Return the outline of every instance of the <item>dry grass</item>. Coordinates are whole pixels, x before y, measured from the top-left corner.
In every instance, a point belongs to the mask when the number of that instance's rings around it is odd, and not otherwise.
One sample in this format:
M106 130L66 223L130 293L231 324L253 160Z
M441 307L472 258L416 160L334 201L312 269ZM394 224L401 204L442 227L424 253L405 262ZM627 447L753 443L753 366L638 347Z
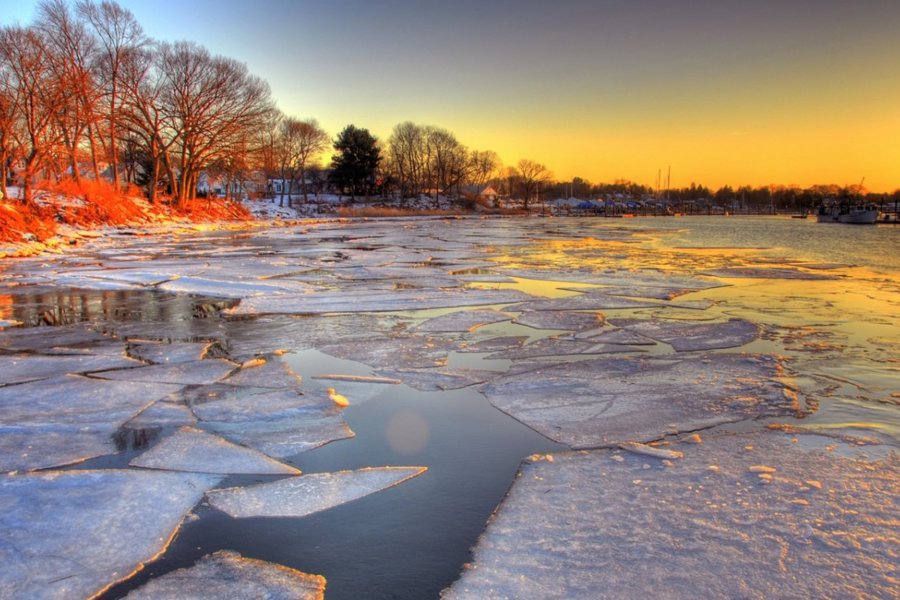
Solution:
M340 217L350 218L367 217L365 218L382 217L398 217L421 216L452 216L456 215L471 214L465 211L455 211L436 209L406 209L387 207L338 207L337 212Z
M53 217L53 209L32 205L25 205L18 201L5 199L0 202L0 242L21 242L32 236L38 241L44 241L56 233L57 224Z

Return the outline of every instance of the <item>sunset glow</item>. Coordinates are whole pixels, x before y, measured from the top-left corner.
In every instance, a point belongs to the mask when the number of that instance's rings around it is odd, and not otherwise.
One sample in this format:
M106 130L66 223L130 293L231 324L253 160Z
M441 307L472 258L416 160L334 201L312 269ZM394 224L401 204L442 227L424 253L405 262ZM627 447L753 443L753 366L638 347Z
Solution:
M279 107L288 115L317 119L332 136L351 122L386 140L395 124L405 121L444 127L470 148L496 151L508 166L525 157L545 164L559 181L578 176L596 182L624 178L651 185L671 167L672 187L701 183L709 187L771 184L864 183L873 192L900 188L900 35L900 3L879 1L713 2L675 3L660 0L581 2L458 2L424 5L404 0L374 3L366 1L318 2L205 0L194 2L123 0L152 38L163 40L189 39L241 61L270 84ZM35 15L37 2L29 0L3 10L0 24L29 23Z

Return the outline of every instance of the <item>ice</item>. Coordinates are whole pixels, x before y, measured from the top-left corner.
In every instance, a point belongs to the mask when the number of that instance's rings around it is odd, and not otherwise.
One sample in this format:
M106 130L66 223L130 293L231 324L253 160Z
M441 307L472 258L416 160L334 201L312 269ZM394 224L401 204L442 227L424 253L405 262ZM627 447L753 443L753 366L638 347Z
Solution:
M592 292L580 295L531 301L519 305L516 309L524 311L554 311L620 309L659 307L659 303L603 294L598 292Z
M106 280L114 282L123 282L129 284L135 284L143 286L154 286L178 277L175 274L152 271L132 269L109 269L105 270L91 270L79 271L77 275L98 280ZM88 287L95 287L92 284Z
M340 291L313 292L301 295L262 296L243 299L238 306L224 311L228 315L235 316L265 314L321 314L345 312L368 312L414 310L513 303L533 299L530 295L514 290L457 289L451 290L415 290L384 291L386 290L348 292Z
M277 285L254 282L242 282L231 279L227 280L217 280L194 277L183 277L163 283L157 287L167 292L199 295L220 298L228 298L237 299L262 296L269 297L273 295L290 293L295 294L312 288L305 283L294 281L285 281Z
M217 436L189 427L183 427L134 459L128 464L138 467L163 470L226 474L299 474L299 470L274 460L256 451L233 444Z
M84 354L80 355L65 355L43 356L31 354L0 355L0 385L21 383L38 380L65 374L75 374L107 369L116 369L126 367L133 367L142 365L139 361L128 359L124 354L125 346L121 345L121 356L97 355Z
M429 319L417 326L415 330L426 332L464 332L471 331L483 325L510 320L513 315L495 310L471 310L467 311L457 311Z
M225 360L217 359L207 359L180 363L156 365L125 369L113 370L91 373L95 377L110 380L133 382L174 383L186 385L201 385L214 383L223 379L238 367L235 364Z
M163 552L178 529L184 516L220 478L208 475L127 470L51 472L38 474L0 476L0 563L0 598L57 599L90 598L141 568L143 564Z
M604 318L602 313L558 311L529 311L523 312L514 319L515 323L539 329L578 331L597 327L602 325Z
M98 332L83 325L52 327L54 328L38 327L0 331L0 348L12 352L35 351L44 351L48 349L62 346L81 347L91 346L108 342L109 338Z
M175 427L185 425L192 425L196 422L196 418L187 406L165 401L157 401L125 424L128 429L144 429L158 427Z
M517 348L523 345L529 338L528 336L503 336L499 337L493 337L473 342L467 343L456 351L463 353L471 353L498 352Z
M441 596L445 600L496 598L638 599L809 598L894 598L897 594L897 526L900 456L896 452L884 459L846 458L823 449L805 450L802 437L764 432L753 434L705 436L702 444L681 444L671 447L685 456L671 463L619 451L565 453L527 463L475 549L473 565Z
M149 341L130 342L128 346L128 355L146 362L158 364L168 364L189 362L203 359L217 345L213 342L175 342L169 343L157 342Z
M742 319L734 319L721 323L694 323L679 321L661 320L612 319L609 323L647 337L670 344L678 352L732 348L741 346L751 342L759 337L759 326Z
M671 300L676 297L695 291L695 289L678 287L634 286L612 286L601 288L600 292L610 295L663 300Z
M587 339L597 343L627 345L654 345L656 342L650 338L626 329L600 328L600 329L583 332L574 336L577 339Z
M356 361L378 369L429 368L446 364L449 353L459 348L461 343L431 336L412 336L370 340L347 340L322 346L318 349L334 357Z
M483 383L496 377L499 373L489 371L418 369L404 369L385 372L399 378L403 384L420 391L443 391L459 389Z
M788 414L798 410L783 384L776 381L780 368L776 359L766 355L717 354L712 358L695 357L670 359L638 358L606 358L566 363L505 375L484 386L482 390L494 406L550 438L577 448L599 447L626 441L651 441L670 433L689 430L766 415Z
M126 596L126 600L182 600L186 598L193 600L220 600L224 598L280 600L323 600L326 582L323 576L309 574L272 563L243 557L233 551L220 551L202 558L194 567L179 569L152 580Z
M267 359L264 365L240 368L223 381L229 385L278 389L290 389L299 388L302 382L302 377L294 372L287 363L279 359Z
M190 405L194 413L200 420L197 427L220 435L236 443L256 449L270 456L285 458L317 447L332 441L354 436L336 407L325 397L302 396L290 391L272 391L264 393L250 393L246 390L236 388L225 393L223 398Z
M334 507L391 487L422 474L426 471L427 467L378 467L328 473L309 474L280 480L275 482L245 487L214 490L206 494L211 505L235 518L260 517L302 517Z
M837 279L834 275L811 273L797 269L781 267L731 267L708 271L704 274L727 278L752 278L775 279L822 280Z
M544 338L520 347L489 354L488 359L508 359L512 360L541 357L574 355L586 353L596 343L592 342L560 338Z

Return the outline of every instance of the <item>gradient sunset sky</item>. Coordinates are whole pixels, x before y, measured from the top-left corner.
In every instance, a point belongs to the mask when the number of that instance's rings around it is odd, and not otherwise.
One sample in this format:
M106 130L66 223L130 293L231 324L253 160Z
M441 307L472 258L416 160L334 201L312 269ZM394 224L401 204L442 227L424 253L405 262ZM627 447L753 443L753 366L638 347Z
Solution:
M494 149L508 165L526 157L546 164L561 181L577 176L596 182L624 178L651 185L671 166L673 188L700 182L706 186L827 183L856 184L863 178L871 191L900 189L900 0L565 0L533 1L321 0L121 0L155 40L195 40L217 53L246 62L251 71L269 81L280 109L292 116L317 119L333 135L350 122L386 140L395 124L406 120L445 127L471 149ZM36 0L4 0L0 24L32 22Z

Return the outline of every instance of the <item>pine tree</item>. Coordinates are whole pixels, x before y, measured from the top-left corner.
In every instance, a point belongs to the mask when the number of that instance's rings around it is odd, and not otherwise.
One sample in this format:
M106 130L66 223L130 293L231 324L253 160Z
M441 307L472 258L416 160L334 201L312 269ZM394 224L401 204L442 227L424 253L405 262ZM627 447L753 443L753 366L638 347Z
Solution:
M349 191L354 198L358 195L369 195L375 189L375 174L381 160L380 150L377 139L366 129L358 128L353 125L349 125L339 133L334 143L334 148L337 153L332 158L332 168L331 179L333 184L343 191Z

